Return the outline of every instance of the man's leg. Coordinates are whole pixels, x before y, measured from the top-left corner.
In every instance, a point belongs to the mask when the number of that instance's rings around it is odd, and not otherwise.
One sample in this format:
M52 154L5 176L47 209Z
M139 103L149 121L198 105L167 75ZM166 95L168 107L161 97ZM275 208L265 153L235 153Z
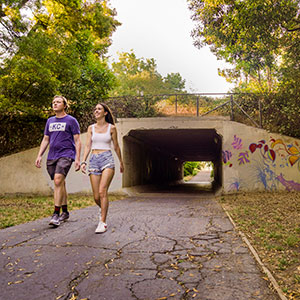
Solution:
M64 222L69 219L69 215L67 201L67 197L68 197L66 189L66 183L64 179L63 191L62 204L62 213L59 218L60 223L61 222Z
M63 191L62 206L67 205L67 197L68 197L66 189L66 183L64 179Z
M60 210L65 197L65 176L61 174L57 173L55 173L54 178L54 201L55 209L52 217L50 221L49 225L53 225L55 227L59 226L61 221L62 221L59 214L60 214Z
M65 177L63 174L55 173L54 178L54 205L58 207L61 207L63 204L66 205L67 198L66 194L65 181Z

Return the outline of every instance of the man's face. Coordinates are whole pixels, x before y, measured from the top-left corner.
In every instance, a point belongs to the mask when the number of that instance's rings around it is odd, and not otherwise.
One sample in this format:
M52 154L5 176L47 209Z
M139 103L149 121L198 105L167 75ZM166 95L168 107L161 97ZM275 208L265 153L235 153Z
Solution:
M52 107L54 111L55 112L59 112L64 111L65 107L65 106L64 102L62 98L55 98L52 102Z

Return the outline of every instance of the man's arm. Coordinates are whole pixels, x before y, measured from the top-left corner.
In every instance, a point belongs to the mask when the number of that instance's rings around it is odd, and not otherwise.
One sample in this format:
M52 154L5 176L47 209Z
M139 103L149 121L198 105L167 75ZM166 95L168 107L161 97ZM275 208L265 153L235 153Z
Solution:
M78 171L80 168L80 159L81 147L81 143L80 134L76 134L72 137L74 137L75 147L76 152L75 161L75 171Z
M41 163L42 157L47 148L49 144L49 136L45 135L44 136L40 146L39 152L36 159L35 164L35 165L37 168L41 168Z

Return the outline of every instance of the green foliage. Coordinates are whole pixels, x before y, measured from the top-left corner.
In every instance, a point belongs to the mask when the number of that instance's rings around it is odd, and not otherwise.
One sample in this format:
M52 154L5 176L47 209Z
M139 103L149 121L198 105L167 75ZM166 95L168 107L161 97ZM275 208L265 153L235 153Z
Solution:
M300 30L299 1L293 0L266 1L262 0L253 1L249 0L242 1L238 0L189 0L189 6L193 14L193 19L197 24L193 34L196 46L209 45L212 51L219 58L231 63L233 68L220 71L220 75L225 76L228 80L236 83L235 92L256 94L261 96L262 105L264 110L264 128L300 138L299 124L300 94ZM250 106L249 102L245 105Z
M201 163L199 162L191 161L189 162L185 162L184 165L184 176L194 176L198 173L201 168Z
M8 99L11 104L9 110L5 102L0 104L0 112L17 112L41 114L49 107L53 95L60 93L70 96L74 104L79 97L81 103L86 96L93 97L105 97L113 84L112 75L105 60L104 56L110 43L110 36L119 24L114 18L114 11L108 8L105 1L88 2L81 0L71 2L67 1L48 0L43 2L33 1L30 7L34 19L22 23L27 26L21 34L17 35L18 28L15 24L21 10L16 6L25 1L15 1L1 10L3 14L1 20L11 24L11 28L15 28L15 35L10 32L4 32L0 41L9 40L10 55L2 58L0 90L3 99Z
M184 92L185 82L179 73L171 73L164 77L159 74L155 60L152 58L137 58L133 51L131 52L127 52L119 53L119 57L118 61L112 63L112 70L116 78L116 84L114 88L110 93L110 97L120 97L119 100L123 105L117 105L118 115L123 116L125 111L121 112L120 107L126 105L128 114L125 116L129 117L144 117L158 115L154 106L162 98L150 96L153 95Z
M119 96L130 95L137 96L155 94L169 93L182 92L185 87L185 82L179 73L169 73L165 78L161 76L157 70L157 66L155 60L152 58L148 59L142 58L137 58L133 51L129 53L127 52L119 53L119 60L112 63L112 68L117 80L117 85L111 93L111 96Z
M114 18L116 12L108 7L105 1L88 1L80 0L68 1L48 0L20 1L6 1L0 5L0 29L0 117L8 127L6 129L7 133L0 136L9 149L14 147L7 146L13 141L11 134L27 127L22 125L24 120L45 120L51 112L51 102L54 94L62 94L70 100L70 111L79 121L84 123L84 110L107 96L109 91L115 83L113 75L109 68L105 57L108 47L111 43L110 37L119 24ZM34 138L40 140L43 126L36 126L40 129ZM20 150L19 146L15 145L15 151ZM28 136L34 135L35 133L29 131ZM21 126L17 131L16 124ZM5 121L11 120L12 124Z

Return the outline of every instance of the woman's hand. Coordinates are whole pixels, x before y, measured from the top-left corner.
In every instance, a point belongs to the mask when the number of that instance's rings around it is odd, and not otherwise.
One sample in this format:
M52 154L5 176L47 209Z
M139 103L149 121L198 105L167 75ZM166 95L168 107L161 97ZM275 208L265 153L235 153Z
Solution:
M122 161L120 164L120 172L123 173L124 171L124 165Z
M86 162L82 162L80 168L82 172L82 173L86 174L86 167L87 163Z

